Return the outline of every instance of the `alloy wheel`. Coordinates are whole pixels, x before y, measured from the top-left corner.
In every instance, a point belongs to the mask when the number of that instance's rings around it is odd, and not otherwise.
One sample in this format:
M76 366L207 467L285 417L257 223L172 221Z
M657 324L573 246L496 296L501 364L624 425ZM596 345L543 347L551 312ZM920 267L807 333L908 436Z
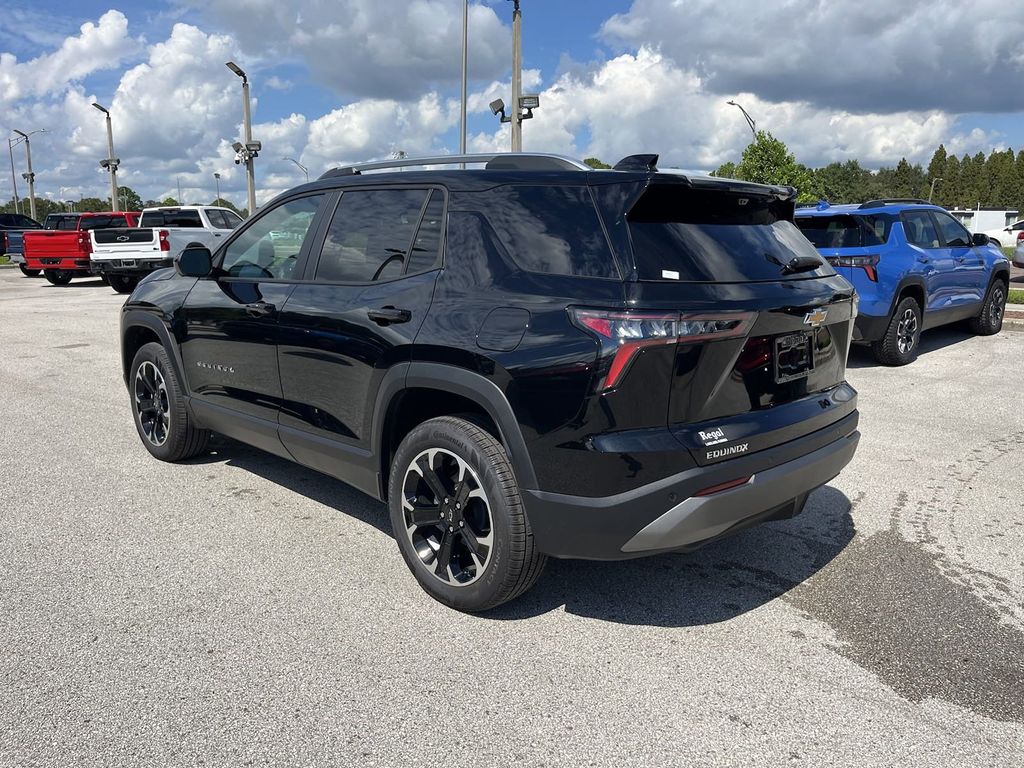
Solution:
M1004 310L1004 291L1001 285L996 285L993 289L989 310L989 321L993 328L997 328L1001 322L1002 317Z
M170 423L170 413L169 398L165 381L160 371L153 362L146 360L138 368L134 384L134 400L142 431L146 440L155 446L161 446L167 441Z
M483 575L490 561L494 542L490 504L479 477L464 459L445 449L432 448L420 453L407 467L402 490L402 504L406 535L423 566L435 578L448 586L463 587L473 583Z
M916 335L918 327L918 322L916 314L912 309L907 309L901 317L897 326L897 346L901 354L907 354L914 346L916 342Z

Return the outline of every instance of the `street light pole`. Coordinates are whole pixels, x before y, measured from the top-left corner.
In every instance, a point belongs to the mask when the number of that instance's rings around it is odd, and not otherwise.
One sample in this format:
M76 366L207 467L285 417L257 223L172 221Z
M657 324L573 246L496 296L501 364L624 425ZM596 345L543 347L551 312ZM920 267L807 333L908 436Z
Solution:
M13 141L8 137L9 153L10 157L11 171L15 210L15 213L20 213L20 208L16 182L16 174L13 155Z
M469 0L464 0L462 36L462 62L461 85L461 112L460 135L460 154L465 155L467 142L467 100L468 78L468 32ZM464 169L465 164L461 164Z
M309 181L309 175L308 168L296 160L290 157L281 158L287 160L293 163L304 173L306 182L307 184Z
M219 187L219 182L221 175L219 172L215 172L214 175L216 187L217 197L217 201L219 205L221 199Z
M937 178L933 179L931 183L930 193L929 195L928 202L931 204L934 193L935 187L937 182L945 180L937 177Z
M753 139L755 142L757 138L756 123L753 119L742 106L733 100L729 100L726 104L737 107L742 113L752 133Z
M259 150L254 147L251 125L251 111L249 85L246 73L233 62L227 62L226 66L233 72L242 79L242 90L245 152L242 156L246 163L248 195L248 208L250 217L256 210L255 190L254 160Z
M119 207L117 177L117 168L119 164L119 159L115 158L112 134L112 123L109 110L95 102L91 105L105 114L108 143L108 158L101 162L101 166L107 169L110 173L111 185L111 203L113 212L119 212Z
M520 8L520 0L513 0L514 5L512 26L513 38L512 103L511 138L511 152L522 152L522 124L520 119L521 109L520 105L521 91L521 28L522 16Z
M34 189L34 174L32 166L32 162L30 144L30 136L40 132L44 132L44 129L37 130L27 133L14 128L14 133L22 136L26 147L27 167L27 173L22 176L27 180L29 187L30 211L30 215L32 219L36 219L36 203Z

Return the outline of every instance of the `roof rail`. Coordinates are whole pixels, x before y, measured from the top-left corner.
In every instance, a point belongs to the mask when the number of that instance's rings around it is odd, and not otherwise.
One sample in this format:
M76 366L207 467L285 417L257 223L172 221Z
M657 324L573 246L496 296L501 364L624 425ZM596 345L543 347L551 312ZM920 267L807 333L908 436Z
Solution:
M929 205L930 203L922 199L914 198L887 198L881 199L869 200L858 207L862 209L880 207L889 204L922 204Z
M319 179L348 175L358 175L366 171L383 170L396 168L437 165L485 164L487 170L529 170L538 171L571 170L592 171L590 167L577 160L553 154L531 153L496 153L484 154L447 155L429 157L395 159L365 163L330 169L323 174Z

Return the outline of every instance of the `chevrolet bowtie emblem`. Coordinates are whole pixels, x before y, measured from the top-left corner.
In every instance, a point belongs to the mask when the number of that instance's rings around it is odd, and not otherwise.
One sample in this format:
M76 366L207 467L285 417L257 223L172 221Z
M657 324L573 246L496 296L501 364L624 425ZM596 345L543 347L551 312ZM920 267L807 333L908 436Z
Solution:
M803 322L812 326L813 327L819 327L824 321L828 314L827 310L818 308L806 314Z

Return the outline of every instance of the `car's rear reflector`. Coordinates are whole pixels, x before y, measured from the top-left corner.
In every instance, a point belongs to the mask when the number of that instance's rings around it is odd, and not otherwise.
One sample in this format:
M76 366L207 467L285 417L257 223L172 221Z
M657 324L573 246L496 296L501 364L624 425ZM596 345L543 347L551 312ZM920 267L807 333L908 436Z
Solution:
M743 477L706 488L694 494L694 496L700 497L709 496L724 491L744 485L751 481L753 475Z

